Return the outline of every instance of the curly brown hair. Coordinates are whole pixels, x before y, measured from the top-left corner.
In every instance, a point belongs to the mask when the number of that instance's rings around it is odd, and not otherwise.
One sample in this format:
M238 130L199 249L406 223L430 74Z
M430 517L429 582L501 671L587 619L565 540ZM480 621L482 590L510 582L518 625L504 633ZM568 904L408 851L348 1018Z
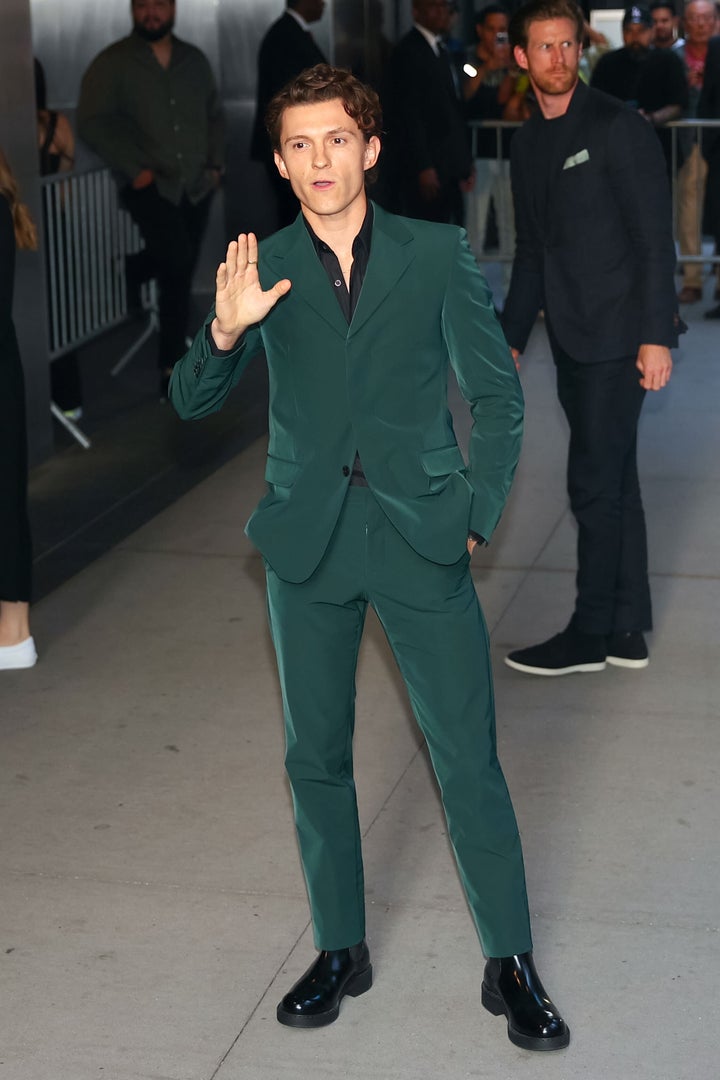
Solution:
M379 98L374 90L357 79L350 71L325 64L319 64L302 72L278 92L269 103L265 116L265 125L274 150L279 151L282 120L285 110L294 106L341 100L348 115L355 121L367 140L381 134L382 114Z

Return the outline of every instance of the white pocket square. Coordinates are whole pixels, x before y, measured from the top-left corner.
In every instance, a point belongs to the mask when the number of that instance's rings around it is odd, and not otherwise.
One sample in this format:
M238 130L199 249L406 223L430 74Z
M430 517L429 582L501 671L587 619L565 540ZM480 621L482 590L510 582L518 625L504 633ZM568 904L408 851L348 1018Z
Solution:
M590 160L588 149L582 149L575 154L568 157L564 163L563 170L569 169L586 162Z

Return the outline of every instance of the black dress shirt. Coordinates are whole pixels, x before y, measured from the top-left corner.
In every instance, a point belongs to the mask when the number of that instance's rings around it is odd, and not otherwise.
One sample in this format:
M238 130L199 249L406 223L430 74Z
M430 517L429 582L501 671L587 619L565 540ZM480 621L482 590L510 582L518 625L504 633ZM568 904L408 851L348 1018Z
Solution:
M368 265L371 245L373 218L373 207L369 204L361 229L353 242L352 250L353 260L350 276L350 289L346 285L337 256L327 243L316 236L306 217L304 222L312 241L319 259L334 290L342 311L349 325L358 302Z
M372 205L368 203L366 214L360 230L353 242L352 250L353 260L350 275L350 286L348 290L337 256L327 243L316 236L306 217L304 222L310 236L319 259L326 273L337 298L346 321L350 324L361 292L369 260L372 234L373 216ZM359 455L356 451L351 474L350 483L357 486L368 486Z

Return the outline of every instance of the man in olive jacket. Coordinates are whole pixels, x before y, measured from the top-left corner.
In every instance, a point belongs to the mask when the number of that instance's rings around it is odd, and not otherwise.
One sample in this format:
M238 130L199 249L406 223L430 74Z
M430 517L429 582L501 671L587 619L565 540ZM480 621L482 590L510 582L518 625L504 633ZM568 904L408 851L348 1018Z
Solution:
M430 751L462 880L488 962L482 986L482 1002L493 1014L507 1014L510 1039L531 1050L566 1046L569 1035L534 971L521 848L515 818L497 755L487 634L469 570L471 548L495 529L507 496L520 447L522 399L514 364L496 321L487 288L460 229L391 216L367 201L363 179L380 154L378 97L347 73L319 64L278 94L267 111L278 170L292 185L303 210L294 224L258 246L252 233L232 243L218 272L215 308L173 375L170 396L181 417L201 417L219 408L252 356L264 347L270 372L270 437L266 476L268 490L246 528L265 559L271 631L278 658L286 721L286 760L319 957L277 1008L280 1023L311 1028L335 1021L342 997L368 991L373 977L365 936L363 872L352 761L356 661L366 610L371 603L384 627ZM474 414L468 469L456 443L446 401L449 363Z
M77 115L79 136L113 171L123 203L139 228L145 247L125 260L129 308L139 305L140 286L152 278L157 280L159 332L157 357L161 400L165 398L172 365L185 346L192 281L209 212L211 197L220 182L224 160L223 113L209 61L198 48L174 36L175 0L131 0L132 33L109 46L96 57L83 77Z

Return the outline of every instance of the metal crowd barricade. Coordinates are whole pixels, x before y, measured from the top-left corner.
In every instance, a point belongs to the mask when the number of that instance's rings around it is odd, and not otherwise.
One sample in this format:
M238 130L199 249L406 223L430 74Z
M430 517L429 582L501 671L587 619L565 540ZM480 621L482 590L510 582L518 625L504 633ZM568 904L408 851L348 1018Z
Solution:
M680 143L683 138L683 132L692 131L702 154L703 132L720 129L720 120L685 119L671 122L662 126L671 132L671 183L673 218L673 232L676 243L676 248L679 252L678 218L679 214L679 193L678 176L681 165ZM678 254L679 262L720 265L720 252L703 251L703 224L704 182L699 176L695 193L697 210L695 224L697 253ZM470 122L473 155L475 159L479 131L495 130L496 142L496 161L502 161L502 138L504 130L523 126L517 122L487 120ZM491 252L475 253L485 262L512 262L513 253Z
M51 361L90 341L126 320L128 315L125 270L125 257L141 250L144 245L137 227L120 205L116 187L109 169L102 168L80 173L62 173L42 178L43 220L49 307L49 354ZM157 327L153 288L144 286L142 300L149 316L149 324L140 338L113 370L114 375ZM51 409L53 415L86 449L91 444L77 424L66 416L53 401Z

